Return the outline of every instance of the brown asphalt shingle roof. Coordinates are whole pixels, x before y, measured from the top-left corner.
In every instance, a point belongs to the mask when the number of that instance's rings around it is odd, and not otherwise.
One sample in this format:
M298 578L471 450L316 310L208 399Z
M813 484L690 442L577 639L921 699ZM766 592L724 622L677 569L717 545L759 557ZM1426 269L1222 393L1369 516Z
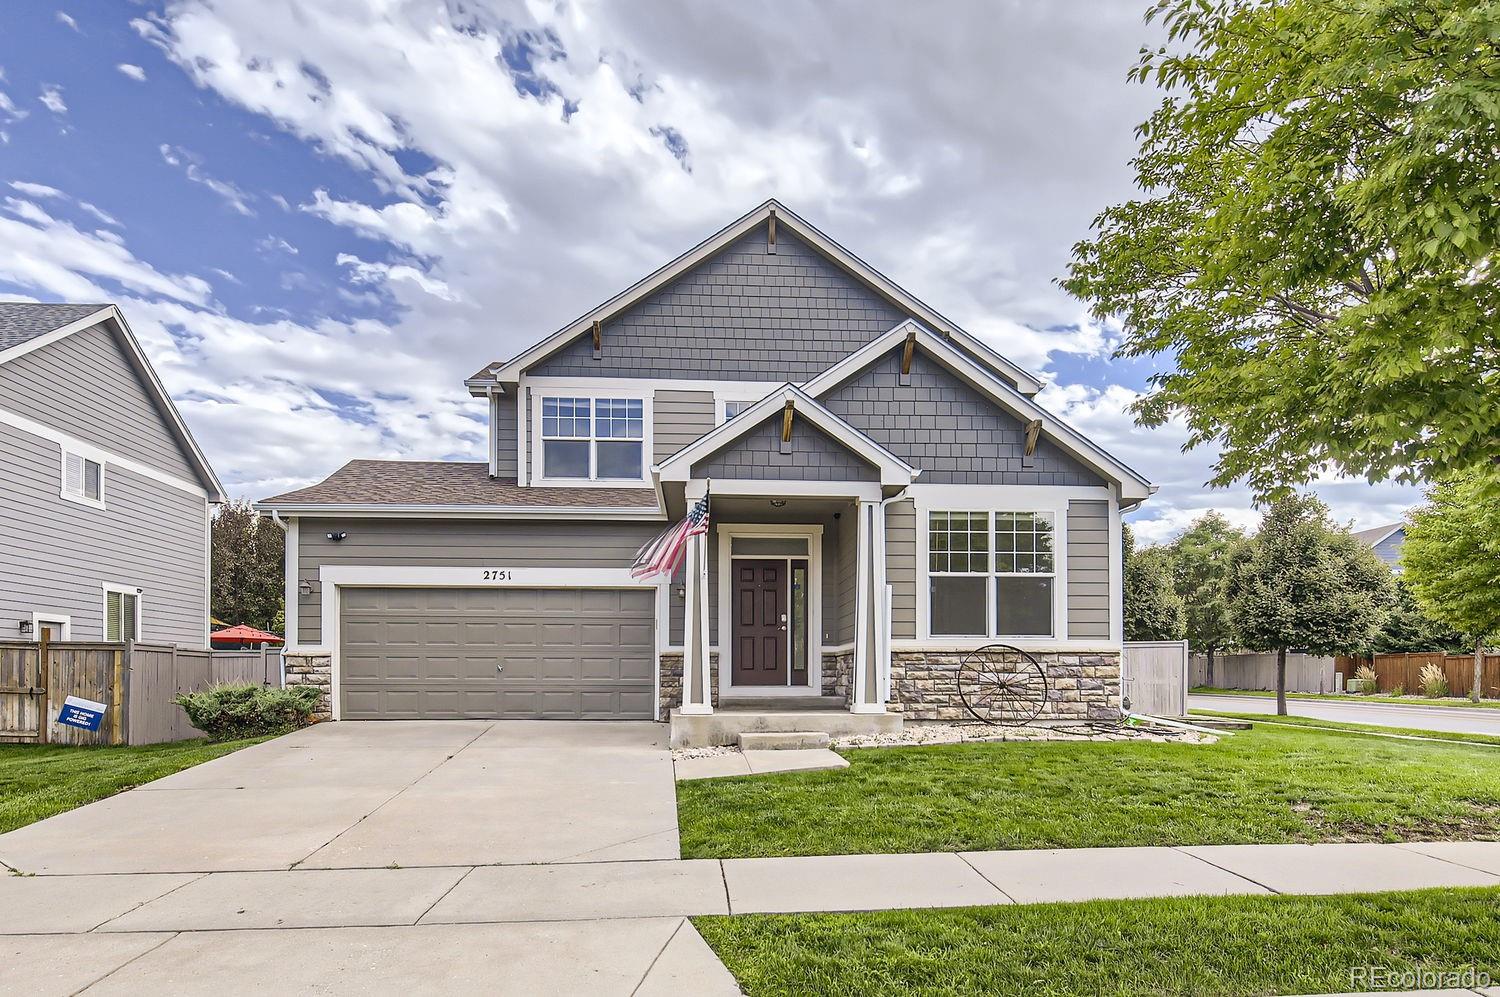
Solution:
M487 464L478 462L353 460L318 484L261 500L266 505L387 505L564 508L579 507L656 509L657 499L653 488L520 487L515 479L490 479Z

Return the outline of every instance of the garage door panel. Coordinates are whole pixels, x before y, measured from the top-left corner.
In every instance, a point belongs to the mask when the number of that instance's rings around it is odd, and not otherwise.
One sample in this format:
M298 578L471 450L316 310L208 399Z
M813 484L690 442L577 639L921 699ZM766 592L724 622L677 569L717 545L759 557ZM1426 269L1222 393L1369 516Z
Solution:
M343 715L351 719L468 717L649 718L652 714L655 594L646 590L492 589L348 589L342 602L340 675Z

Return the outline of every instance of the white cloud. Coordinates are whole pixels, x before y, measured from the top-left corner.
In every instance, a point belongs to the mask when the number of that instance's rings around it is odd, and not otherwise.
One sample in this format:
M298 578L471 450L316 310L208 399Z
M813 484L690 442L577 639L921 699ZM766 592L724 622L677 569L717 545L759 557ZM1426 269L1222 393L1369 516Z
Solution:
M142 82L146 80L146 71L140 66L127 63L120 63L116 67L119 72L131 79L138 82Z
M76 20L64 11L58 10L55 15L57 21L75 32L80 32L79 26Z
M23 181L13 181L9 184L14 190L31 197L58 199L67 197L64 193L57 188L42 184Z
M407 264L390 264L365 261L350 254L339 254L335 260L338 265L349 268L350 281L359 284L410 283L429 295L450 302L459 301L458 296L443 282L430 277L421 270Z
M164 161L169 165L182 168L188 179L204 186L224 200L234 211L245 216L254 216L255 212L249 205L252 196L233 183L211 176L202 170L199 158L190 151L162 143L158 149Z
M62 96L62 88L55 84L44 85L38 100L51 112L58 115L67 114L68 108Z

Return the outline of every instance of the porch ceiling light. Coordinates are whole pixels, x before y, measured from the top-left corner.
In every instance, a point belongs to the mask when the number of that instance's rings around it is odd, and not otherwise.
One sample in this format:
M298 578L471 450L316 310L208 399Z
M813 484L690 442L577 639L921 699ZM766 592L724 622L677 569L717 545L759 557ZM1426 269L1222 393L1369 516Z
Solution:
M783 508L787 504L785 499L771 499L770 504L775 508Z

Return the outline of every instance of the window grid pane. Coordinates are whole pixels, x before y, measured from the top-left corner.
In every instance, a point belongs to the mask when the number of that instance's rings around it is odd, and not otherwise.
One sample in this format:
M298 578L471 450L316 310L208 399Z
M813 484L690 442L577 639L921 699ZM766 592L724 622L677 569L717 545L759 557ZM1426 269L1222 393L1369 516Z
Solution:
M639 440L643 438L643 401L639 399L598 399L594 402L597 439L622 439Z
M542 438L563 438L590 439L590 413L591 399L571 397L544 397L542 401Z
M1053 574L1055 569L1052 516L1048 513L1030 512L996 512L995 517L995 548L997 552L995 567L996 573L1033 574Z
M989 514L984 512L930 512L929 517L929 571L943 573L985 573L989 571Z

